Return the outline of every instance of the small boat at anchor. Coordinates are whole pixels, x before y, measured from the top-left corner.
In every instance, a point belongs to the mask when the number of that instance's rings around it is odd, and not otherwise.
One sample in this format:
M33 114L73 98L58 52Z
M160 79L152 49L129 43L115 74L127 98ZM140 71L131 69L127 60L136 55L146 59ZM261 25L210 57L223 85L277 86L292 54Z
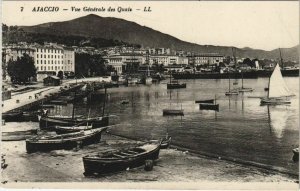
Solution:
M170 83L167 83L167 89L175 89L186 88L186 83L180 83L177 81L173 81L175 80L171 81Z
M100 141L102 132L107 129L107 127L103 127L101 128L93 129L89 130L72 133L63 134L59 135L47 136L36 136L32 138L26 140L26 149L28 153L31 153L41 151L45 151L43 152L54 150L66 149L70 149L83 146L92 144L97 143Z
M155 160L159 158L160 144L158 143L147 143L147 144L137 147L105 153L101 154L89 155L83 157L83 161L84 169L85 170L84 175L103 174L105 173L116 172L128 169L129 168L133 168L138 167L144 165L146 160Z
M212 99L212 101L210 100L205 102L201 102L199 105L199 109L202 110L212 110L219 111L219 104L216 103L216 96L215 94L215 99Z
M200 110L212 110L219 111L219 104L209 103L200 103L199 106Z
M214 103L215 100L213 99L209 99L205 100L196 100L195 103Z
M184 116L184 110L182 109L163 109L163 116L173 116L171 115L176 116L180 115L178 116Z

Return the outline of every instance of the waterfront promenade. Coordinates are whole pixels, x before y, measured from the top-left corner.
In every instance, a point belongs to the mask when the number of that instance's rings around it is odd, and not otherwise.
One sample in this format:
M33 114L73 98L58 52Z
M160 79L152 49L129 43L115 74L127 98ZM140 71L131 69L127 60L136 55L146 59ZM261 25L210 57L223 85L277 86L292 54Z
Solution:
M33 90L18 94L14 95L12 95L11 99L6 100L2 102L2 113L3 113L20 108L29 104L43 100L45 96L49 96L50 94L54 94L59 92L62 88L69 89L71 84L82 83L96 82L100 82L107 81L107 78L99 77L92 77L94 78L75 79L62 81L64 82L59 86L53 86L41 87Z

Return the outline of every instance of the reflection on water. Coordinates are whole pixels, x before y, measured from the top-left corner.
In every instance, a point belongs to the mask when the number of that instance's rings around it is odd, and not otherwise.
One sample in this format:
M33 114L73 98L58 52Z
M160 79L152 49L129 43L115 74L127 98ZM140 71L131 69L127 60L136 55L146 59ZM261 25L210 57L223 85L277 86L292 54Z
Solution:
M163 137L167 132L172 136L172 140L174 144L187 148L203 152L215 154L221 156L227 156L281 167L296 173L298 172L298 164L291 161L292 149L298 146L299 142L299 132L298 128L299 120L299 78L285 78L290 90L297 95L291 99L292 103L290 106L260 106L260 99L256 98L248 98L248 96L265 96L267 92L263 91L268 83L268 78L261 78L257 79L244 80L244 86L255 88L254 92L245 92L237 96L224 96L228 86L228 80L211 80L207 79L199 80L184 80L187 84L187 89L169 90L166 89L166 83L156 84L149 86L125 87L107 89L107 102L105 113L118 116L115 120L121 125L111 130L115 133L133 138L146 139L151 139ZM92 96L89 100L81 101L75 104L75 108L76 114L86 115L90 112L91 117L102 115L103 109L104 91L99 91L96 95ZM212 99L216 97L219 105L219 112L203 110L199 110L199 104L195 104L195 100L206 99ZM171 108L181 109L181 106L184 111L184 116L168 117L162 115L162 109ZM71 114L73 106L70 104L50 111L51 113L64 114ZM123 99L129 100L129 104L120 104Z
M268 114L270 119L269 119L271 131L278 139L282 138L284 130L285 130L287 123L288 118L290 114L289 115L289 110L286 108L276 108L271 106L267 106L268 108Z

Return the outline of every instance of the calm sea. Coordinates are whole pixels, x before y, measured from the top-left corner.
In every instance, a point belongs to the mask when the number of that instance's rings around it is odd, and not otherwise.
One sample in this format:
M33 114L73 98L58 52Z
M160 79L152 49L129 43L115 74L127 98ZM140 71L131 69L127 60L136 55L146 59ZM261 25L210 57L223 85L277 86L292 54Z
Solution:
M294 173L298 173L298 164L292 161L292 149L298 147L299 143L299 78L289 77L284 79L289 88L296 96L292 98L292 105L264 106L260 106L260 98L249 98L249 96L264 96L268 94L263 89L268 86L268 78L248 79L244 81L244 87L249 87L254 88L254 92L229 97L224 94L228 89L228 80L224 79L220 79L216 80L212 79L182 80L180 81L187 83L187 89L167 90L166 85L166 81L159 84L154 84L150 86L141 85L132 87L123 87L108 89L107 92L106 114L115 115L112 122L120 124L111 131L117 134L137 139L150 139L161 138L167 133L172 136L172 140L175 145L201 152L216 155L222 157L229 157L247 161L255 162L282 168ZM75 113L92 116L97 116L102 115L103 109L104 91L100 90L91 100L84 99L75 104ZM199 110L199 104L195 104L195 100L208 99L216 98L220 106L219 112L202 110ZM173 108L184 109L184 117L166 117L162 115L162 109ZM68 106L58 106L50 111L51 113L62 114L71 114L73 105L69 104ZM129 100L129 104L120 104L121 100ZM241 86L241 81L239 81L237 86ZM235 81L231 79L231 84Z

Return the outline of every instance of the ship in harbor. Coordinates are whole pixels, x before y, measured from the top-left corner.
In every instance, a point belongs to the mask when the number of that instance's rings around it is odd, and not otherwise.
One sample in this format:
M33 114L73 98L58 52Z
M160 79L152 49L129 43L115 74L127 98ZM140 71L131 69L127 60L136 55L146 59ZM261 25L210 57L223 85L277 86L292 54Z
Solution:
M272 70L251 70L251 71L235 72L219 73L221 72L194 72L196 73L181 72L173 73L172 75L174 79L228 79L230 75L232 79L253 79L261 77L268 77L272 74ZM287 76L292 77L298 77L299 75L299 68L290 68L284 67L286 68L281 69L282 76L287 77Z

